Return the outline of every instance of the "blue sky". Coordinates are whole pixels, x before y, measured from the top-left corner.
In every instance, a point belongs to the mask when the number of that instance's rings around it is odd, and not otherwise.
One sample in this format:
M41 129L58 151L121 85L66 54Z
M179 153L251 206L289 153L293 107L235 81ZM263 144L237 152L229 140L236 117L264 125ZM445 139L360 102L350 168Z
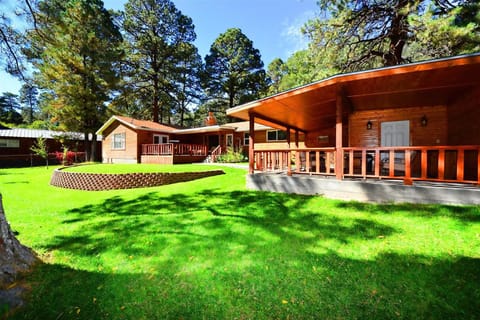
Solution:
M240 28L247 37L252 40L255 48L259 49L266 69L269 63L276 57L286 59L294 52L305 47L306 42L299 32L300 27L317 12L316 0L173 0L177 8L184 14L192 18L197 36L195 43L199 50L200 55L204 58L209 51L210 46L217 37L229 28L236 27ZM0 71L0 93L8 91L16 93L20 85L15 79ZM104 0L105 8L122 10L125 0Z

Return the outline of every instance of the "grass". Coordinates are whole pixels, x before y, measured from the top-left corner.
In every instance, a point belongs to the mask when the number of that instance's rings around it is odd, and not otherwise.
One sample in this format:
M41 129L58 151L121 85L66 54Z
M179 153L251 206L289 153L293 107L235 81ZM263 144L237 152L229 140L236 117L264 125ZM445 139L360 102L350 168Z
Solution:
M31 288L27 305L8 318L14 319L344 319L444 319L449 318L476 319L480 308L480 208L433 205L379 205L329 200L317 197L245 191L245 170L224 167L225 175L154 188L93 192L59 189L48 185L52 169L38 168L0 170L0 186L7 218L21 241L38 252L44 262L20 282ZM199 166L175 166L183 170L195 170ZM124 169L113 166L105 166L110 172Z

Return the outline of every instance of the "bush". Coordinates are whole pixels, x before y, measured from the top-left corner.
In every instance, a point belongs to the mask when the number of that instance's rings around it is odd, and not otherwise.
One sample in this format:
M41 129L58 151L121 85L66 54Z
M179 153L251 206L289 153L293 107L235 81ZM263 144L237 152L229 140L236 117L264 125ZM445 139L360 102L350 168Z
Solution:
M232 147L227 147L227 151L226 153L219 156L216 160L217 162L224 163L236 163L240 162L245 161L245 159L244 155L240 152L235 151Z

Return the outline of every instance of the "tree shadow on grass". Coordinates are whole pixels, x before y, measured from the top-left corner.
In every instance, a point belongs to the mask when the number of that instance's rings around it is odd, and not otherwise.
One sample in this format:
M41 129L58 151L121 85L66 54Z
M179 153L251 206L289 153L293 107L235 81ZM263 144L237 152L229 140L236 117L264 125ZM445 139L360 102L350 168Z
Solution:
M45 244L45 250L59 249L69 251L77 255L97 254L112 247L128 254L150 254L153 250L147 246L135 246L134 250L131 245L140 239L149 237L164 243L166 251L174 242L178 246L178 239L172 239L167 235L174 234L188 242L191 237L203 238L202 247L214 247L235 244L249 247L252 242L267 243L274 238L280 241L300 243L303 250L321 239L329 239L345 244L359 240L373 240L381 236L387 236L396 232L392 227L366 219L352 218L345 219L323 214L321 209L311 212L307 205L310 197L248 191L223 192L216 190L205 190L191 195L177 194L162 196L153 192L134 199L124 199L118 196L112 197L97 205L90 205L70 210L64 223L74 228L78 223L78 230L66 236L56 235L50 243ZM156 248L157 255L162 253Z
M290 318L299 319L419 319L476 319L480 308L480 259L464 258L445 260L415 255L382 254L373 261L351 260L332 253L322 255L306 256L303 265L279 264L262 264L241 270L219 268L215 267L205 270L182 271L185 266L174 264L169 261L156 264L149 273L139 272L122 273L80 270L59 265L43 264L30 277L32 288L27 305L8 319L229 319L233 318L254 319Z
M480 206L458 206L434 204L411 204L407 203L397 204L378 204L358 202L352 202L339 202L337 205L338 208L367 212L374 214L387 214L392 213L396 214L405 213L409 216L418 217L430 217L435 218L439 216L453 218L465 223L473 223L480 222Z
M388 252L357 259L347 257L322 243L333 243L343 248L359 243L379 241L400 231L376 221L328 214L328 208L311 209L314 197L244 191L227 192L216 190L206 190L189 195L183 194L164 195L152 192L133 199L114 196L99 204L80 207L69 211L63 225L70 232L52 237L45 245L45 250L66 255L73 267L45 264L32 274L32 290L27 307L18 311L12 319L180 319L224 319L237 318L252 319L293 318L297 319L340 318L350 319L475 318L480 307L480 259L455 256L436 257ZM358 210L353 204L343 208Z

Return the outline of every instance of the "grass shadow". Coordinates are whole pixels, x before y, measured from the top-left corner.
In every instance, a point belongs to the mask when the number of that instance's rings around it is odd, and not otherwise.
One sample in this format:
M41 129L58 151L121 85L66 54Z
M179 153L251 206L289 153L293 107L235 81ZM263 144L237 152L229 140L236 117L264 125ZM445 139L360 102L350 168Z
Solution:
M253 267L242 270L215 268L185 272L185 266L172 263L168 261L154 264L149 272L119 273L112 271L85 271L59 265L43 264L31 275L32 289L27 306L17 311L10 319L188 319L221 318L262 319L283 318L306 319L331 318L354 319L472 319L477 318L480 307L479 275L480 259L462 258L452 260L432 259L426 256L386 254L378 256L374 261L367 261L347 259L332 253L306 256L304 260L295 265L284 263L273 264L266 260Z
M411 204L407 203L397 204L379 204L356 202L339 202L337 205L338 208L358 211L368 212L374 214L384 214L393 213L398 214L401 212L409 216L416 217L434 218L439 216L453 218L466 223L475 223L480 222L480 206L458 206L434 204Z

